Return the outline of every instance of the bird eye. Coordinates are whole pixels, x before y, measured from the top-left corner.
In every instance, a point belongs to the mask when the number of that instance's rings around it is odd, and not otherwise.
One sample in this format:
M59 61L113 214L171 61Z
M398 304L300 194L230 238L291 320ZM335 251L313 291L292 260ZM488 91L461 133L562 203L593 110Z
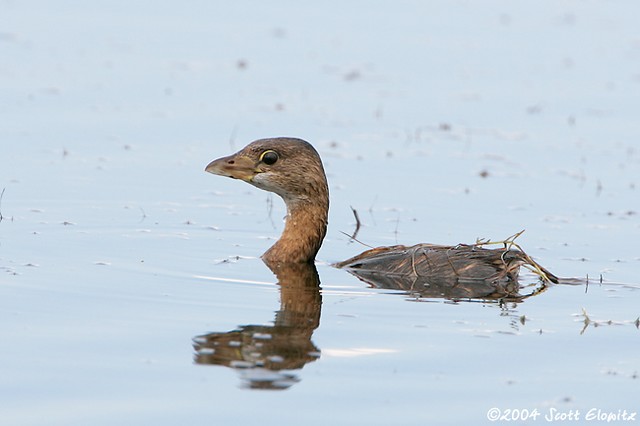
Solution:
M278 155L275 151L271 150L266 150L268 151L263 152L260 157L260 161L268 165L272 165L279 159Z

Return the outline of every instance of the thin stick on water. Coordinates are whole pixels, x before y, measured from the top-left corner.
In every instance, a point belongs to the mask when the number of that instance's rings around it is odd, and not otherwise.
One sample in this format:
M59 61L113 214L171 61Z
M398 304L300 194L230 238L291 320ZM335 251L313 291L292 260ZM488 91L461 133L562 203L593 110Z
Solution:
M147 217L147 216L143 208L139 206L139 208L141 212L141 216L140 223L144 221Z
M338 231L352 240L355 241L360 244L371 249L375 248L374 247L363 242L353 237L345 232L341 231Z
M582 336L588 327L592 322L587 313L585 308L582 308L582 314L584 317L584 326L580 332L580 336L581 334Z
M1 211L2 200L6 189L7 188L3 188L2 192L0 194L0 221L1 223L4 218Z
M270 192L267 196L266 202L267 206L267 210L268 218L274 230L276 227L275 223L273 219L273 197L271 193Z
M360 229L361 225L361 223L357 210L350 206L351 209L354 215L356 222L356 227L351 237L351 239L356 240L356 237Z

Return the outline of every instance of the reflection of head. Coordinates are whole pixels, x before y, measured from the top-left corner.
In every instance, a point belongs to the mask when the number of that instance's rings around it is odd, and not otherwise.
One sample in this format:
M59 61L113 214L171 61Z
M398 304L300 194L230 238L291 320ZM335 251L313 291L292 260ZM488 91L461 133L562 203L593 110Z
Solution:
M246 325L228 332L214 332L193 338L195 353L194 361L198 364L224 365L238 370L247 386L252 389L285 389L300 380L289 371L303 368L305 364L317 360L321 353L311 340L312 334L319 324L321 305L321 299L318 275L314 265L307 264L296 264L292 265L280 265L273 269L279 280L281 299L281 309L277 311L274 325Z

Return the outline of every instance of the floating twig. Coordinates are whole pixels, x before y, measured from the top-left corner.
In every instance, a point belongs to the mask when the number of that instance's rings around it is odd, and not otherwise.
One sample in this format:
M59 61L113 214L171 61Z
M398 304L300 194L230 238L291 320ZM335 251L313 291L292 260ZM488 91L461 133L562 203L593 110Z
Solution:
M361 225L361 223L357 210L350 206L356 221L356 227L351 237L354 240L356 240L356 237L360 229Z
M515 240L526 231L523 230L509 237L502 241L496 241L496 242L489 240L477 239L477 242L473 246L482 247L486 245L503 245L505 250L503 256L514 247L522 253L522 257L528 262L522 265L537 275L546 282L556 282L557 279L549 272L532 259L515 241ZM502 261L506 263L503 257Z
M580 332L580 335L582 335L586 330L591 323L592 322L587 313L585 309L586 308L582 308L582 313L584 317L584 326Z
M140 223L142 223L147 217L147 216L143 208L139 206L139 208L141 212L141 216Z
M341 231L338 232L340 232L344 235L348 237L352 240L355 241L360 244L371 249L375 248L353 237L345 232Z
M400 220L400 214L398 211L398 216L396 220L396 226L394 231L395 239L396 244L398 244L398 232Z
M0 221L1 223L4 218L1 211L2 200L5 192L6 188L3 188L0 194Z
M584 325L580 333L581 335L584 334L588 327L591 326L595 328L602 326L609 325L607 326L616 325L634 324L636 328L640 328L640 318L631 321L627 320L595 320L590 317L587 313L585 308L582 308L582 314L574 314L574 316L580 316L584 317L583 321Z
M275 223L273 219L273 198L271 193L270 192L267 196L266 202L267 206L267 212L268 218L274 230L276 227Z

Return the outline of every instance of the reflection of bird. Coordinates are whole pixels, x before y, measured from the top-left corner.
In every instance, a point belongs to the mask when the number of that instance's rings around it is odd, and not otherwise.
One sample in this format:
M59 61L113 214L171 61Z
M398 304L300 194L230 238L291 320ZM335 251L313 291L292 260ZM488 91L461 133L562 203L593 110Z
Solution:
M213 332L194 338L195 362L204 365L208 364L221 365L241 370L244 383L252 389L285 389L299 381L295 371L303 368L306 364L317 360L321 350L312 343L312 336L320 321L322 297L320 291L320 282L315 265L308 263L285 263L273 268L280 286L280 306L273 325L245 325L228 332Z
M273 138L254 141L235 154L212 161L206 168L207 172L242 180L264 190L276 193L284 199L287 209L285 228L279 240L263 254L263 259L269 266L284 263L313 262L326 233L329 199L326 177L321 160L316 150L308 142L293 138ZM522 251L510 248L488 249L477 245L439 246L425 244L411 247L399 246L375 248L336 265L354 271L362 270L393 274L412 275L426 279L446 280L475 279L492 282L516 281L520 265L527 265L539 273L544 280L557 281L556 277L543 269Z

